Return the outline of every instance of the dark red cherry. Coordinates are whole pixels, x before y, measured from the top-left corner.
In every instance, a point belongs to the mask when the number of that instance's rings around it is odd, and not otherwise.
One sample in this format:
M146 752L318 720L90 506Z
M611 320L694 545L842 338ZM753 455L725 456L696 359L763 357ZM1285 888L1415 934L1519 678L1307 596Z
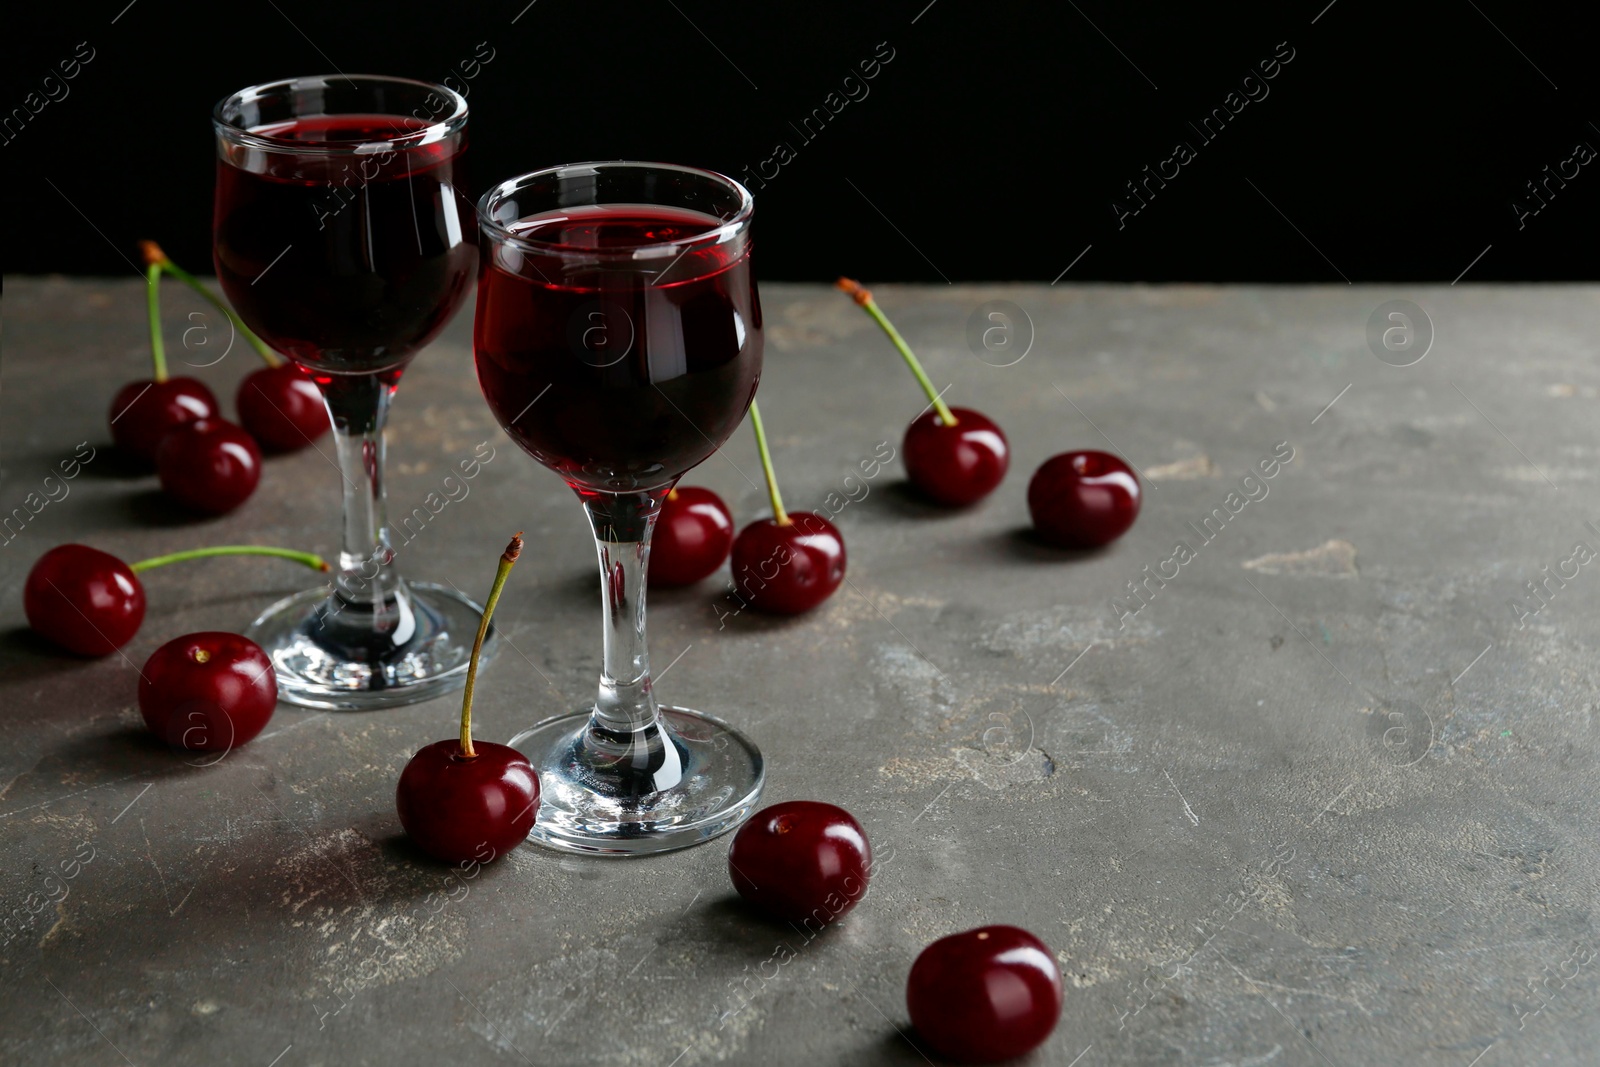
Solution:
M956 420L955 425L946 425L931 407L908 426L903 443L905 464L910 482L936 502L951 506L970 505L985 497L999 485L1009 467L1009 447L1005 435L995 423L979 412L959 407L950 409Z
M240 427L218 418L204 420L178 428L167 435L157 453L157 469L164 492L176 501L195 511L207 514L224 514L239 506L253 493L259 481L261 468L261 453L254 439Z
M780 525L774 518L762 519L747 525L734 541L730 560L736 597L760 611L777 614L799 614L815 607L835 592L845 575L846 555L843 539L836 527L824 517L812 512L790 512L788 525Z
M937 940L922 951L911 969L907 985L907 1002L912 1024L931 1050L943 1058L970 1063L992 1063L1020 1057L1043 1043L1057 1024L1063 1001L1061 975L1049 950L1036 936L1014 926L996 925L962 932Z
M519 751L501 744L477 741L474 758L463 758L459 739L431 743L417 752L402 771L395 796L401 825L416 845L430 855L448 863L487 862L511 850L526 838L534 824L540 797L540 781L528 760Z
M24 610L32 630L63 648L84 656L104 656L118 649L135 635L146 612L146 597L140 581L126 563L109 554L80 544L66 544L50 549L32 566L24 587Z
M775 919L805 925L810 933L849 912L866 892L872 861L871 848L863 828L850 813L835 805L812 801L790 801L773 805L757 812L736 834L729 852L729 873L735 887L748 902Z
M734 538L734 527L731 513L720 497L708 488L679 486L670 492L664 503L653 534L648 579L651 586L683 586L699 582L717 570L728 557Z
M259 369L247 376L240 385L234 400L240 423L266 452L287 452L304 448L329 430L331 425L321 393L310 377L292 364L285 363L278 366Z
M1058 545L1074 548L1100 547L1120 537L1135 522L1141 506L1142 490L1138 479L1128 465L1115 455L1093 450L1069 452L1052 457L1035 472L1029 484L1028 503L1033 523L1041 537Z
M219 412L217 401L209 388L197 379L185 377L172 377L163 382L148 380L133 381L121 388L114 397L109 413L111 435L115 444L146 464L154 462L161 442L167 432L183 424L216 417Z
M191 750L228 751L255 738L273 716L279 690L269 657L256 643L240 635L226 632L199 632L177 638L158 648L144 664L139 689L139 708L149 730L172 746Z

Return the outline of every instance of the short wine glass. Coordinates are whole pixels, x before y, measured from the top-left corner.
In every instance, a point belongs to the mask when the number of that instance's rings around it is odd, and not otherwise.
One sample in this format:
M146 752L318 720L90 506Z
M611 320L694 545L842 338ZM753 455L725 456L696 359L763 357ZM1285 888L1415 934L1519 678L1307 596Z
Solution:
M764 780L764 761L755 746L729 724L701 712L656 704L644 625L649 540L664 498L684 473L711 455L738 427L756 394L763 356L761 310L751 267L753 198L741 184L715 173L665 164L609 162L559 166L510 179L487 192L477 206L484 239L473 342L480 385L500 424L521 447L568 482L586 509L597 545L603 600L603 666L595 703L539 723L513 739L540 774L543 800L531 839L558 849L603 854L651 853L693 845L737 827L753 810Z
M222 287L247 325L318 384L332 419L344 496L343 537L334 589L312 589L271 606L246 631L272 658L282 699L305 706L361 709L414 703L462 686L482 608L458 590L404 580L394 564L397 550L387 522L384 491L385 423L394 391L411 358L441 330L463 301L478 265L472 202L461 189L467 137L467 101L445 87L399 78L333 75L295 78L246 88L219 102L212 115L218 153L214 224L214 265Z

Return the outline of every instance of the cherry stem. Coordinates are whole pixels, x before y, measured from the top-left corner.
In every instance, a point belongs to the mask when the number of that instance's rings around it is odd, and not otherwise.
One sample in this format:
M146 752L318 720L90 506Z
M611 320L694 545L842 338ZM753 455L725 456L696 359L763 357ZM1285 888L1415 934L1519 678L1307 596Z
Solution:
M477 758L471 734L471 713L475 683L482 648L488 632L492 616L512 567L518 558L524 542L520 530L511 540L500 559L496 575L483 611L471 655L464 689L459 742L460 756L467 759Z
M750 414L776 523L780 526L789 526L791 522L783 504L771 458L758 405L752 400Z
M331 569L328 563L320 556L307 552L267 546L247 545L228 545L192 549L150 558L130 564L130 570L136 573L173 563L208 557L238 555L271 556L295 561L313 569L325 572Z
M194 276L173 262L154 241L141 241L141 249L147 263L153 268L165 271L195 291L225 315L233 326L257 352L270 368L282 365L283 359L271 350L239 317L233 310Z
M857 304L863 308L877 323L891 340L928 396L942 423L947 426L954 426L958 422L950 409L944 402L907 343L876 303L871 292L855 280L843 277L836 281L836 287L852 296Z
M149 323L151 354L154 367L154 380L158 383L164 383L168 377L160 318L160 290L161 268L155 264L147 266L147 308Z

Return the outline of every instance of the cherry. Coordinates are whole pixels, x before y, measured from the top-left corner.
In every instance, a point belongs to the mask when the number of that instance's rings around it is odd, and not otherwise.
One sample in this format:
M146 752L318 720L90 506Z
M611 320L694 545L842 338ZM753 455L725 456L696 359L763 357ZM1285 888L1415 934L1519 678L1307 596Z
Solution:
M949 506L965 507L989 495L1002 482L1009 465L1009 447L1005 435L993 421L974 410L948 407L905 340L876 303L871 292L854 279L840 277L835 286L853 297L890 339L929 398L929 409L912 421L904 436L905 465L910 482L933 501Z
M736 834L729 852L729 872L735 888L751 904L773 917L788 922L816 921L823 927L852 909L866 892L872 861L870 844L859 822L848 811L831 804L812 801L789 801L770 806L756 813Z
M80 544L66 544L48 550L31 568L24 586L24 612L33 631L65 649L86 656L104 656L118 649L136 634L146 611L146 597L137 573L169 563L218 555L265 555L291 559L324 572L330 569L324 560L313 554L263 546L220 546L190 550L128 564L109 554Z
M270 719L276 706L278 688L270 659L256 643L240 635L226 632L199 632L176 638L157 649L145 663L139 685L139 709L150 731L174 747L207 751L227 751L256 737Z
M117 557L81 544L66 544L50 549L34 564L27 577L24 589L24 610L30 626L37 633L65 649L83 656L104 656L123 646L137 631L147 610L144 589L132 569Z
M836 590L844 578L846 561L845 543L836 527L824 517L812 512L786 513L784 523L776 519L761 519L746 526L736 538L732 550L731 566L737 597L758 610L773 614L797 615L818 606Z
M1044 539L1070 548L1094 548L1110 543L1129 529L1140 511L1142 492L1138 478L1123 460L1109 453L1091 450L1062 453L1049 459L1035 471L1028 488L1028 504L1034 526Z
M330 421L320 392L310 377L293 364L282 363L254 371L243 380L236 395L235 402L241 424L266 451L287 452L304 448L330 429Z
M534 825L540 798L539 776L522 753L505 745L473 741L471 734L471 706L481 651L497 601L524 542L520 533L514 536L502 556L481 620L468 667L461 714L459 738L426 745L409 760L401 775L396 790L397 813L404 830L421 851L449 863L489 862L523 842Z
M180 427L165 437L157 453L157 470L163 490L176 501L197 512L219 516L241 505L256 489L261 473L261 452L254 439L240 427L219 418L211 418Z
M728 556L735 535L731 513L720 497L707 488L680 486L669 492L656 523L649 564L648 581L651 586L684 586L699 582L717 570Z
M976 1063L998 1062L1021 1056L1043 1043L1057 1024L1063 1001L1061 974L1049 950L1036 936L1014 926L992 925L947 936L924 948L911 969L907 985L907 1003L913 1027L941 1058Z
M109 410L110 428L114 444L145 464L154 462L160 442L171 429L200 420L215 418L219 411L217 401L209 388L197 379L187 377L162 378L153 381L146 379L129 382L116 393Z
M997 425L981 413L965 408L951 408L955 424L946 424L934 409L927 410L908 426L904 439L904 458L909 480L921 491L938 503L953 506L967 506L985 497L999 485L1009 467L1009 449L1006 437Z

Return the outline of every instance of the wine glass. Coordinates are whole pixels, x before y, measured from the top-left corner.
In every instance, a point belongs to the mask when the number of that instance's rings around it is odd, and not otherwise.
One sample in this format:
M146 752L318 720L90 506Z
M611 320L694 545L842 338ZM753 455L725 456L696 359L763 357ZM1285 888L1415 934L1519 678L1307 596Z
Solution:
M764 781L763 759L754 745L729 725L704 713L657 704L650 674L645 625L645 582L651 534L665 497L683 474L712 454L739 425L755 396L763 354L761 312L751 265L753 198L741 184L715 173L666 164L609 162L561 166L516 177L485 193L477 207L484 238L473 342L480 387L510 438L565 480L583 502L596 540L603 598L603 664L596 701L576 712L545 720L513 739L541 775L542 807L530 839L560 849L603 854L640 854L686 847L735 828L752 812Z
M462 686L482 608L457 590L402 579L386 517L384 488L385 424L393 392L413 355L437 335L462 302L476 270L476 235L471 201L461 190L468 110L464 97L441 86L399 78L333 75L297 78L250 87L221 100L212 115L218 151L213 260L221 285L247 325L318 384L331 416L343 490L344 518L339 570L332 589L312 589L270 606L246 631L272 658L282 699L311 707L370 708L414 703Z

